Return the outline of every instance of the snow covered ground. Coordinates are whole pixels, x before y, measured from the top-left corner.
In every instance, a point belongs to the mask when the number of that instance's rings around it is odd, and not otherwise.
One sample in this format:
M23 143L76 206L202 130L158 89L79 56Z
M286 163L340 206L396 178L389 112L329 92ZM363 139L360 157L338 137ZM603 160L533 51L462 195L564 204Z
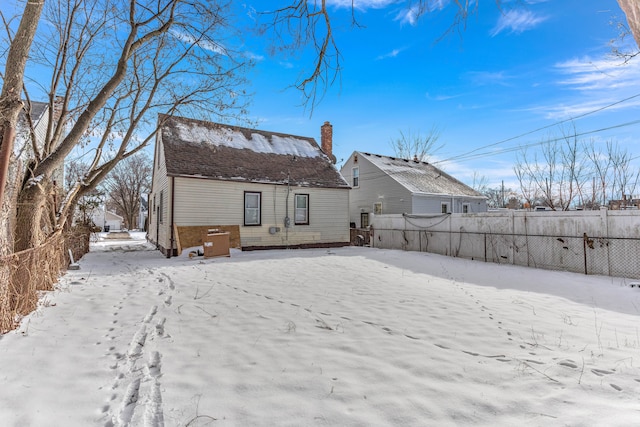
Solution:
M550 426L637 425L640 418L640 288L631 288L629 280L512 267L418 253L362 248L233 252L231 258L165 258L142 240L101 241L79 262L81 269L62 276L58 290L44 295L41 307L22 322L20 329L0 337L0 424L4 426L282 426L442 426L451 425Z

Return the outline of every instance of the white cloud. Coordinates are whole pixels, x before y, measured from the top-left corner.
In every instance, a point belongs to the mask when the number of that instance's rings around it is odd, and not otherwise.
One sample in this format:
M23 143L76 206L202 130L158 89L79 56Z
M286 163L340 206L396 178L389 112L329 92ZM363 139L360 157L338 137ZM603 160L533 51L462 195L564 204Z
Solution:
M401 48L397 49L394 49L391 51L387 53L380 55L376 58L376 60L380 60L397 57L402 51L406 50L406 48Z
M243 54L246 58L256 61L260 61L264 60L264 56L259 54L257 54L248 51Z
M419 4L415 4L408 8L403 8L397 15L395 19L403 24L416 25L420 16L426 13L444 9L450 2L450 0L434 0Z
M640 86L640 61L632 61L625 64L621 59L617 58L595 59L588 57L574 59L556 64L555 68L566 77L559 81L558 84L584 91L587 90L608 90L620 88L636 87Z
M516 9L518 10L511 10L501 15L495 27L490 31L491 37L495 36L504 31L507 31L518 34L531 29L535 27L546 20L548 17L538 16L531 11Z
M513 78L503 71L490 72L484 71L471 71L466 73L466 77L476 86L497 85L508 85L508 80Z
M464 95L460 94L444 95L431 95L428 91L425 95L427 99L435 101L446 101L452 99L458 98Z
M210 40L198 40L193 36L189 34L181 31L173 30L172 29L171 33L175 38L188 44L195 44L201 48L218 54L228 56L228 52L224 46Z
M596 59L587 57L573 59L556 64L555 69L561 76L555 83L559 88L575 92L574 96L564 97L564 102L553 105L540 106L530 110L535 112L542 113L546 118L557 120L575 117L598 110L604 107L610 112L640 106L640 97L621 102L619 102L640 92L640 61L632 61L625 64L619 58L608 58Z

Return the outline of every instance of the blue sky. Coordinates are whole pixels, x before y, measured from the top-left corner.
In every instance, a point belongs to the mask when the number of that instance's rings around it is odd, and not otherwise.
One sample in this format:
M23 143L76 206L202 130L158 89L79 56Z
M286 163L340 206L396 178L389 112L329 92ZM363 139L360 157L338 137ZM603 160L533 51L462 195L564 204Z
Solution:
M476 14L469 17L466 27L443 36L453 21L455 9L447 0L435 1L441 6L417 21L407 19L406 1L380 0L358 0L355 14L361 28L351 27L351 0L327 0L334 18L335 37L342 55L341 80L328 89L313 114L301 107L300 93L286 88L313 65L310 52L288 57L268 55L265 40L247 37L245 46L258 61L250 77L254 99L249 110L261 129L315 137L319 142L320 126L326 119L334 125L334 152L340 165L354 150L394 155L390 141L400 136L400 131L426 134L434 127L439 128L442 147L430 160L470 185L474 175L486 177L490 186L498 186L503 179L508 186L516 187L513 167L518 147L562 135L558 122L577 118L563 127L574 126L584 138L600 142L615 140L635 157L640 155L637 145L640 124L619 126L640 119L640 96L621 102L640 93L640 67L638 58L626 64L612 55L611 41L619 35L615 23L625 19L615 0L531 0L518 3L504 0L502 13L492 0L481 0ZM255 2L258 10L265 7L263 2ZM590 133L595 130L611 127L615 129ZM618 102L596 113L591 112Z
M616 0L502 0L503 10L497 9L495 0L480 0L477 12L469 17L465 28L459 27L446 34L453 22L456 9L450 0L432 0L433 10L416 21L408 10L409 0L355 0L355 15L360 27L351 26L351 0L327 0L333 21L334 35L342 56L340 79L328 89L312 114L302 106L301 93L290 87L313 66L313 53L309 50L288 55L270 55L269 36L255 36L249 11L280 7L292 3L287 0L276 2L248 0L232 3L240 19L239 28L246 29L240 50L256 61L248 76L253 99L249 107L249 118L260 129L313 137L320 142L320 127L324 121L331 121L334 132L334 151L339 165L355 150L394 156L391 141L404 132L427 134L434 128L439 129L441 149L431 158L432 162L470 185L475 177L485 177L492 188L504 181L507 187L517 188L513 168L519 147L528 145L530 151L547 138L561 136L561 128L554 124L576 118L564 124L565 129L573 126L588 139L600 144L612 139L636 157L636 165L640 166L640 150L637 143L640 123L628 124L640 119L640 56L626 64L612 55L611 40L618 37L617 22L626 22ZM23 4L16 0L0 5L2 9Z

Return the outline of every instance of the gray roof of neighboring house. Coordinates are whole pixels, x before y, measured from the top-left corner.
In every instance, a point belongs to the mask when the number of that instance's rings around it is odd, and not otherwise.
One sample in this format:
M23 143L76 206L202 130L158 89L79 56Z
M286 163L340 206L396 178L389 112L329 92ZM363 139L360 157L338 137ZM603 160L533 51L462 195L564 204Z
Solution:
M412 193L417 194L443 194L457 196L480 197L485 197L480 193L436 167L426 162L396 158L363 152L355 152L360 156L368 160L382 171L406 188Z
M41 117L46 111L48 107L48 103L39 102L33 101L31 101L31 110L30 112L31 118L34 122L38 121Z
M229 181L261 183L291 184L312 187L339 188L350 188L329 159L321 150L313 138L264 131L179 117L160 116L159 120L163 121L160 135L164 150L168 176L194 176Z
M46 112L48 108L48 103L33 101L31 101L31 108L29 112L30 118L36 125ZM27 130L28 126L26 122L24 109L21 110L18 122L18 130L22 129ZM27 106L26 101L24 106Z

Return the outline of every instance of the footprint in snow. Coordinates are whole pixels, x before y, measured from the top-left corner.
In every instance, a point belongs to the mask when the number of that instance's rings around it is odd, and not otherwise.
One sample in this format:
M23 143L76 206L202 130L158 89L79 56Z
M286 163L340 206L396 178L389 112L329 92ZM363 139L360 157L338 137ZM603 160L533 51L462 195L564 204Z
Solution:
M592 369L591 372L598 376L602 376L611 374L613 373L612 371L597 369Z
M564 366L575 369L578 367L576 364L571 361L563 361L559 362L559 365Z

